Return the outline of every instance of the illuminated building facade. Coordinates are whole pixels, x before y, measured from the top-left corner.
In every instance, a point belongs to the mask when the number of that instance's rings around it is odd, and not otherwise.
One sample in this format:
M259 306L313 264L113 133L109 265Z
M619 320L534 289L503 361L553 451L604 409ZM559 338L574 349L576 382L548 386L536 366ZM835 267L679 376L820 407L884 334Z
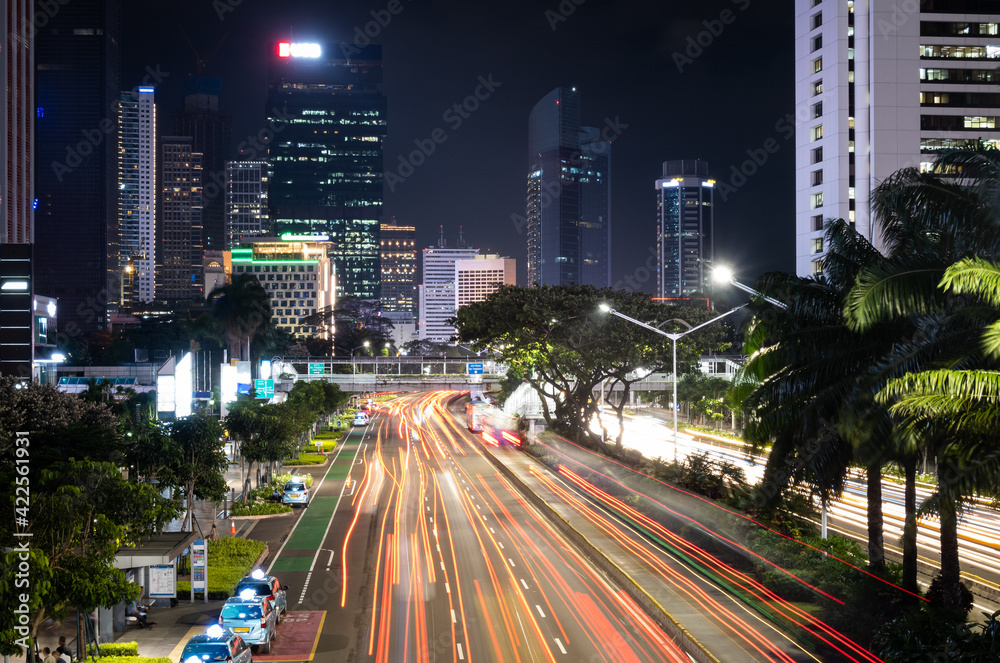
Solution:
M203 256L204 252L202 218L202 155L192 150L192 138L187 136L162 136L161 140L159 222L157 247L156 296L157 300L199 300L203 298Z
M270 231L268 200L268 165L266 161L258 160L235 160L226 162L225 193L226 237L226 248L232 248L240 245L243 239L267 235Z
M536 104L529 115L528 164L526 219L528 240L528 285L559 285L575 283L606 287L610 284L610 164L611 142L602 138L600 129L581 126L580 95L575 88L556 88Z
M498 289L502 285L516 285L516 260L509 258L503 258L498 255L477 255L470 259L461 259L456 262L456 292L457 308L470 304L483 301Z
M130 312L136 303L151 303L155 297L156 193L156 152L157 123L153 88L143 87L122 93L119 108L118 171L118 262L121 275L121 288L118 308L122 312Z
M795 79L796 117L785 124L790 138L794 130L796 150L796 273L810 277L823 271L825 220L843 218L876 247L881 248L880 231L869 215L870 191L891 174L905 167L933 170L936 155L946 149L963 147L979 139L992 148L1000 146L1000 72L995 65L1000 57L1000 16L995 3L964 0L928 0L903 9L895 0L874 0L866 3L847 0L795 0Z
M381 251L381 299L383 312L392 313L413 313L415 306L415 282L417 262L417 253L415 247L415 226L397 225L394 218L391 223L381 223L380 239Z
M663 298L678 298L706 291L714 258L714 214L713 195L716 181L709 179L708 162L697 160L664 161L661 179L656 180L658 203L657 247L657 296Z
M1 93L0 113L3 129L0 133L0 158L3 162L0 180L0 243L33 243L34 172L35 108L34 76L35 70L33 37L34 33L34 0L7 0L3 3L4 11L0 19L3 29L0 35L0 59L6 84Z
M454 328L446 321L454 316L458 308L457 283L457 261L474 259L479 253L479 249L465 247L447 248L442 238L437 247L425 248L422 253L422 267L423 283L419 289L419 339L435 342L449 342L454 334Z
M382 92L382 47L375 45L360 47L348 61L336 45L282 43L275 47L270 58L268 88L269 130L274 133L268 147L272 173L270 188L271 217L275 233L320 233L329 235L334 244L332 257L337 278L338 297L350 296L379 300L381 275L379 235L383 201L383 143L386 133L386 99Z
M297 337L317 336L326 339L332 338L334 330L332 320L328 327L305 325L301 320L320 311L332 309L335 303L335 281L332 261L329 256L333 249L332 243L318 235L313 238L299 239L286 234L283 238L264 238L231 250L232 279L248 272L256 277L269 295L273 325Z

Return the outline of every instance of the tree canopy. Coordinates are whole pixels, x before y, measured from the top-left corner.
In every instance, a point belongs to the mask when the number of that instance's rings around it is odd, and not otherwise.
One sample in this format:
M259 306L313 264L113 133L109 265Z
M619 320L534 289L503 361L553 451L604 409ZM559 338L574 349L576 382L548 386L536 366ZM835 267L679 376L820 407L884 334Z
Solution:
M606 304L628 316L644 321L668 323L665 331L684 330L678 320L694 325L710 318L714 313L698 307L656 304L645 294L575 285L534 287L502 286L486 300L461 308L453 320L458 340L478 351L489 349L513 369L521 372L525 380L541 396L547 422L561 428L578 439L589 438L596 441L590 425L598 411L595 393L603 383L622 385L624 396L619 402L619 418L632 383L640 377L635 371L659 372L672 370L672 347L669 339L601 311L598 306ZM711 348L722 349L720 327L709 327L677 342L679 372L693 366L702 352ZM554 410L548 407L547 398L554 402Z

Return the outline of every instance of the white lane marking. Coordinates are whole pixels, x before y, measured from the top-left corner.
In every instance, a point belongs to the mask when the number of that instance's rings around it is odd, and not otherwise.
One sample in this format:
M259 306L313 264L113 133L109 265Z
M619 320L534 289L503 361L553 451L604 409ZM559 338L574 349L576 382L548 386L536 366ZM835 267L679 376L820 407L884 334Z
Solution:
M457 623L457 620L456 615L454 609L452 609L451 612L452 623Z
M428 517L430 522L433 523L433 517L429 517L431 516Z
M529 589L529 586L528 586L523 578L521 578L520 581L525 590Z
M511 566L514 567L515 565L515 564L512 559L508 558L508 560Z
M458 651L458 656L459 660L465 660L462 644L457 642L456 646Z
M545 615L541 608L537 603L535 607L542 618L545 618Z
M329 570L332 564L332 563L334 556L334 550L330 549L330 553L326 567L326 570Z
M444 571L446 570L443 562L440 563L442 571Z
M445 582L445 585L446 593L451 593L450 591L450 587L448 582Z
M504 546L502 542L498 541L498 544L501 549L504 549Z
M567 652L564 647L560 640L556 637L554 640L561 652L564 656Z
M496 534L494 529L491 526L490 529L491 533Z

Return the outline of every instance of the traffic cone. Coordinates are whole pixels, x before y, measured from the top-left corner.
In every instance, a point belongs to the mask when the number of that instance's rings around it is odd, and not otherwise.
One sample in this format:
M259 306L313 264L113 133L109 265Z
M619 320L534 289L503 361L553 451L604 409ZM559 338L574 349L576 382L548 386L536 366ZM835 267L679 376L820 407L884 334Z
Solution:
M232 535L236 535L235 520L231 520L231 525L230 534Z

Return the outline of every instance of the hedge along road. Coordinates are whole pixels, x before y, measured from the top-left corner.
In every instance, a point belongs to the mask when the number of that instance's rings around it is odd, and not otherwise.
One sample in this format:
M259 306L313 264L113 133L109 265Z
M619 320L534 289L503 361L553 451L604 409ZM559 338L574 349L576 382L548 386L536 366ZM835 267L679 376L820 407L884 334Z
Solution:
M308 506L276 555L274 560L268 569L268 573L299 572L310 572L320 552L321 545L331 524L346 487L345 480L348 476L362 446L362 441L369 427L353 428L341 444L322 480L314 489ZM345 452L349 458L340 458Z

